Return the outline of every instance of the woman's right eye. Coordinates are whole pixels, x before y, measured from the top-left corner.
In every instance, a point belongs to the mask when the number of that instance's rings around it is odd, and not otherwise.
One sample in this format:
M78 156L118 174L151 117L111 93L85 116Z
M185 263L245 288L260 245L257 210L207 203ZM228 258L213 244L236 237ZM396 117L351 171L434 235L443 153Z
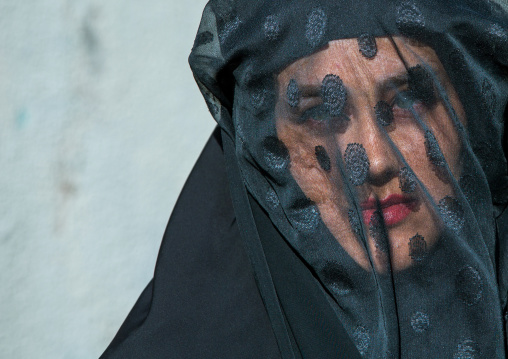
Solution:
M323 105L318 105L304 111L300 116L298 120L298 122L302 124L311 121L325 125L329 122L330 118L330 114L325 109Z
M296 122L299 124L304 126L315 133L321 135L328 135L332 133L344 131L350 120L345 114L338 116L332 116L327 108L322 104L321 104L304 111L298 118Z

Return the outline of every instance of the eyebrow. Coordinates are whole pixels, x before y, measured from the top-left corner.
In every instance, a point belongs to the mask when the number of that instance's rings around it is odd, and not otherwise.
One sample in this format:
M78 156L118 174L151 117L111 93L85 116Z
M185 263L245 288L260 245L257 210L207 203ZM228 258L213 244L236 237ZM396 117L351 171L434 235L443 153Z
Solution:
M376 84L377 91L382 92L388 90L407 84L409 78L407 73L402 73L388 78L381 81L380 83ZM302 99L307 98L321 97L321 83L315 84L310 84L303 84L299 85L300 94ZM348 93L350 92L347 86L345 86Z
M406 72L398 74L394 76L389 77L383 80L376 86L376 90L378 94L387 92L405 85L408 84L409 80L409 76L407 70Z

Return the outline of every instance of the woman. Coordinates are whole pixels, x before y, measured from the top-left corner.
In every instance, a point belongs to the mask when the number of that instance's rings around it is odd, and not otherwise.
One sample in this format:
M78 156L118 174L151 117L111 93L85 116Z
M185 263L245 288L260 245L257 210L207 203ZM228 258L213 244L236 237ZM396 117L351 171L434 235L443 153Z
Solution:
M308 358L342 357L391 358L505 358L504 312L506 307L506 239L507 167L502 145L508 90L508 16L495 2L440 2L374 1L351 4L345 1L254 2L221 0L207 4L190 59L196 80L221 130L221 140L210 140L174 211L160 253L153 284L148 287L103 358L127 357ZM229 180L220 164L223 150ZM231 198L225 188L229 181Z
M344 233L344 229L351 228L348 223L347 198L341 190L345 185L338 167L336 155L342 153L346 162L350 159L349 154L365 157L365 170L351 182L355 185L364 225L368 226L373 221L378 221L376 210L380 211L390 243L391 267L396 270L405 268L422 259L419 255L412 254L407 243L412 234L424 238L423 248L432 247L441 231L438 218L434 218L432 207L416 189L416 177L432 192L432 202L437 203L447 196L454 197L452 181L448 181L445 173L436 173L437 167L432 161L425 161L427 149L425 136L428 130L435 135L455 181L459 180L461 172L460 144L458 134L447 112L445 100L437 99L430 71L443 86L461 124L465 122L464 109L441 63L432 48L419 44L411 44L403 37L368 38L376 50L366 56L360 51L357 39L333 40L323 50L297 61L282 71L278 77L279 93L276 111L278 137L288 148L291 160L291 173L308 198L316 204L324 222L343 248L365 269L369 268L368 257L353 232ZM330 116L325 109L320 89L333 79L340 79L345 100L339 116ZM369 238L369 248L379 271L386 264L388 252L383 250L383 245L367 234ZM306 88L299 106L291 106L284 91L290 85ZM420 100L410 78L416 75L428 79L428 98ZM413 116L413 112L425 122L426 128ZM429 66L428 72L423 66Z

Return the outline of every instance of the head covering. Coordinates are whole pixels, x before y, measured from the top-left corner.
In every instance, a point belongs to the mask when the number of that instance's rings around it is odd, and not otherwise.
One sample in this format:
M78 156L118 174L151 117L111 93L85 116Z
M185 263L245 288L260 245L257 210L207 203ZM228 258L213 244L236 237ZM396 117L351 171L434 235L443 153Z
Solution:
M179 200L166 231L153 283L148 287L103 358L149 357L322 358L326 357L405 358L505 358L505 319L507 297L508 181L504 143L508 93L508 14L494 1L283 1L211 0L206 7L189 62L209 108L219 127L204 151Z

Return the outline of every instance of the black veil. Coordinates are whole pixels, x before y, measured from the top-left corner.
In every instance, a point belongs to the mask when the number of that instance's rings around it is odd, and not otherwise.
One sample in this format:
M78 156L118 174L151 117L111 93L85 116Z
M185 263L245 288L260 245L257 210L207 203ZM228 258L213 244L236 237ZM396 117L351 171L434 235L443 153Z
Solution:
M328 358L505 358L505 317L508 288L506 262L508 184L504 122L507 118L508 80L508 14L494 1L273 1L213 0L206 6L189 62L209 108L218 125L183 190L166 230L154 277L103 357L108 358L209 358Z

